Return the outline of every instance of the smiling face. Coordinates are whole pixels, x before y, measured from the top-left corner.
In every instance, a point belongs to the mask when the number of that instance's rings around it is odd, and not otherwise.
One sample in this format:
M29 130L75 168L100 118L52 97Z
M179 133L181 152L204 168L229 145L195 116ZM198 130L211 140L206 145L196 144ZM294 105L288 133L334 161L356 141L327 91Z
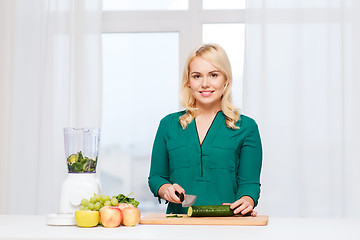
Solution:
M227 82L224 74L220 71L213 65L201 57L195 57L190 64L189 69L189 76L188 87L190 88L192 95L196 101L196 107L200 109L204 108L208 109L221 110L221 99L225 89Z

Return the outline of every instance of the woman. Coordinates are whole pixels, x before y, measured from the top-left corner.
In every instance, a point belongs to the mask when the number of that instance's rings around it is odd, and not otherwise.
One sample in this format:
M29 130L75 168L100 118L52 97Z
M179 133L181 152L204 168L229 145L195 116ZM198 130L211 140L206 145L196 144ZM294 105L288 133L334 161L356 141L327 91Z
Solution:
M148 180L149 186L154 196L169 201L167 213L186 213L188 209L182 207L176 192L193 195L198 196L194 205L211 205L230 204L235 214L250 214L255 217L257 213L253 209L257 204L260 191L260 173L262 161L262 153L261 142L257 125L251 118L240 114L238 109L233 105L231 96L232 78L230 63L224 50L218 44L204 44L190 54L184 69L181 88L181 101L186 110L170 114L163 118L160 123L154 142L151 160L150 174Z

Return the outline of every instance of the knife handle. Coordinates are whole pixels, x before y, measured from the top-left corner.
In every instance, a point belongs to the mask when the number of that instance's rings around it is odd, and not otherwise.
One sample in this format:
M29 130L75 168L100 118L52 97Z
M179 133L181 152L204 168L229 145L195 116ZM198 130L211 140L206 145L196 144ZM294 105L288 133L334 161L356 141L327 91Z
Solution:
M182 193L180 194L179 192L175 191L175 193L182 203L184 200L184 194Z

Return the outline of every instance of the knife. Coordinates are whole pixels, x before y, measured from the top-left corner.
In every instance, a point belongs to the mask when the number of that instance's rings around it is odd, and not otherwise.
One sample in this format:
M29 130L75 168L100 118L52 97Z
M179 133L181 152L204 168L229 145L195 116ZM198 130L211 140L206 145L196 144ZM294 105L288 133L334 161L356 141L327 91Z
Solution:
M175 193L179 198L182 203L182 207L189 207L193 205L196 200L197 196L193 195L186 195L186 199L184 199L185 197L183 193L180 194L179 192L175 191Z

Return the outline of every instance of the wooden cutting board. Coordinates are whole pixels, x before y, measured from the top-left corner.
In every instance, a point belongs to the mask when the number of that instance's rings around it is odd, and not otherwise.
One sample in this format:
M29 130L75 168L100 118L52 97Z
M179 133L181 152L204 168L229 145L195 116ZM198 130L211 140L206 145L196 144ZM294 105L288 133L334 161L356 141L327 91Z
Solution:
M173 214L151 214L145 216L140 219L140 224L144 224L167 225L228 225L261 226L267 225L268 221L268 216L264 215L259 215L255 217L249 216L243 216L221 217L189 217L185 214L178 214L178 216L183 216L180 218L168 218L167 216Z

